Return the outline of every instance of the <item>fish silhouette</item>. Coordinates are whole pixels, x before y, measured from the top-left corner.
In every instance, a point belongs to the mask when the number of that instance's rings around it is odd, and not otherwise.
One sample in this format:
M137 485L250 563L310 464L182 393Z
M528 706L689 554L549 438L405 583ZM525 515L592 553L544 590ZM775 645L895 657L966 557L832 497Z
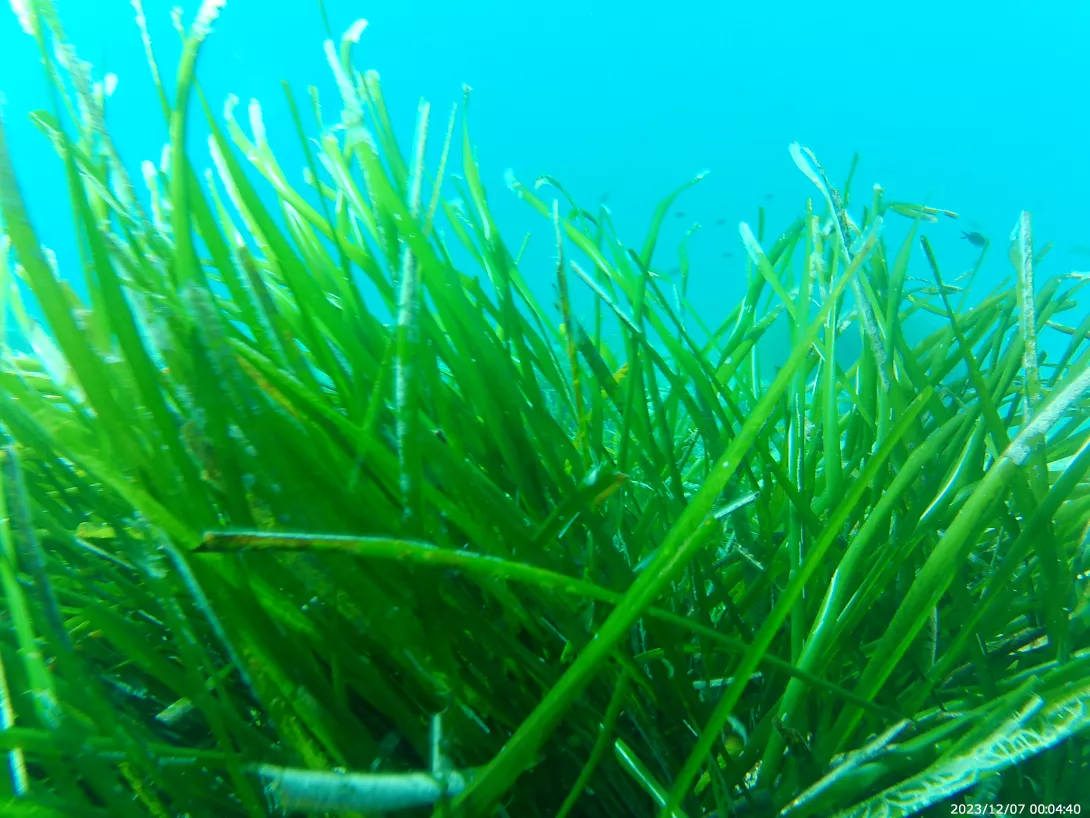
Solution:
M987 242L987 238L979 232L974 231L972 232L967 232L963 231L961 237L963 239L967 241L974 246L979 247L983 247Z

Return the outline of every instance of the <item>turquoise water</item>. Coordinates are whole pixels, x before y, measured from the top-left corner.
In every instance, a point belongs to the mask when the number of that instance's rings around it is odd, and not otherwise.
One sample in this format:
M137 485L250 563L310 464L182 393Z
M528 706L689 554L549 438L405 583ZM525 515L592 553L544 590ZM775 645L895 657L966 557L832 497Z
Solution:
M656 266L669 270L673 245L695 221L703 226L691 245L691 290L710 321L728 312L741 290L745 270L737 222L755 223L759 205L767 210L770 238L794 219L813 189L791 162L786 147L795 139L814 150L839 185L857 151L861 156L852 211L857 215L878 181L892 199L923 202L962 213L960 222L945 221L926 230L950 279L974 264L977 250L958 238L961 229L981 231L995 242L978 287L981 295L1010 274L1005 241L1022 208L1032 211L1037 241L1057 244L1040 275L1090 269L1090 171L1086 83L1090 76L1090 4L1073 2L843 3L626 3L587 0L541 3L357 2L326 0L325 10L336 37L361 15L371 22L357 51L359 67L377 69L407 147L419 95L432 102L435 147L463 84L473 87L470 121L494 209L513 251L530 229L536 236L524 270L547 297L555 272L548 227L503 187L507 168L527 183L543 172L557 177L592 210L605 197L626 242L639 244L658 199L704 169L712 174L677 203ZM287 78L302 101L309 83L320 87L328 121L338 114L336 93L321 48L326 33L317 1L229 0L203 53L198 77L217 111L229 93L262 100L270 137L291 177L300 181L303 162L279 82ZM125 160L136 171L144 158L157 159L166 135L128 1L56 0L61 16L82 57L119 76L120 84L108 107L109 122ZM34 46L5 9L0 14L0 85L15 158L37 225L67 270L76 268L61 166L24 114L48 103ZM165 75L171 79L179 48L166 3L148 0L146 12ZM208 165L200 133L194 133L193 155L199 168ZM190 21L198 2L181 2Z

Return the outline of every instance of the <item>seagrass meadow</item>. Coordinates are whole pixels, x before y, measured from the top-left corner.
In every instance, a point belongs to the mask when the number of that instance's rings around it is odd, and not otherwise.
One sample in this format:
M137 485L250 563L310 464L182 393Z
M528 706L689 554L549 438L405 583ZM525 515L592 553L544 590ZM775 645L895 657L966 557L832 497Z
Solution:
M831 182L812 152L796 144L784 153L812 183L813 197L775 238L741 224L745 297L716 321L692 307L685 248L660 248L657 235L674 197L663 200L641 245L623 246L606 207L585 211L551 178L501 191L541 215L537 249L506 244L491 213L461 104L447 121L421 102L408 151L397 144L377 75L353 67L362 22L325 48L341 96L335 104L285 89L307 167L285 172L268 146L259 103L250 103L247 127L199 90L196 56L224 2L207 0L187 28L177 71L159 71L139 1L134 6L169 136L168 150L133 183L104 123L111 82L79 59L47 0L12 4L41 50L52 106L30 114L65 168L80 262L67 270L41 242L21 196L33 174L15 166L0 124L0 308L7 340L0 368L0 815L21 818L314 815L565 816L889 816L1011 810L1029 815L1090 809L1090 320L1077 306L1088 275L1050 269L1028 213L1013 214L1009 244L985 246L969 274L947 276L923 233L955 212L890 200L881 188ZM555 257L555 304L541 304L519 269L525 252ZM1010 278L991 293L971 292L988 252L1009 254ZM761 376L762 340L779 321L791 343L772 380ZM198 152L185 137L199 126L209 131ZM912 334L922 314L937 328Z

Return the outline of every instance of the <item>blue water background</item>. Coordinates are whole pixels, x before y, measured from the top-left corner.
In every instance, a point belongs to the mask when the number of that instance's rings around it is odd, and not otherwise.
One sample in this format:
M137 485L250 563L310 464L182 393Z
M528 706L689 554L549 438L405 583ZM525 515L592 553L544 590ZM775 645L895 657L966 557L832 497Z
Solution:
M534 235L523 270L550 304L555 255L549 225L504 187L506 169L528 184L545 172L557 178L591 210L606 198L624 241L638 248L659 199L704 169L712 173L673 207L655 262L660 270L674 267L673 247L694 221L703 226L691 243L691 291L706 319L717 324L742 293L745 263L737 223L756 225L758 206L767 209L766 245L799 215L814 189L792 164L786 148L794 140L813 149L839 186L856 151L862 156L852 195L856 219L877 181L892 200L925 202L963 215L926 228L948 279L971 267L978 251L958 238L961 230L981 231L995 242L976 290L982 294L1012 274L1006 240L1022 209L1032 211L1037 243L1056 242L1038 276L1090 269L1090 207L1089 4L1070 2L874 2L672 3L560 0L543 3L327 0L326 9L336 37L360 16L371 23L356 51L358 67L378 71L405 150L409 146L418 97L432 102L433 165L451 105L461 99L463 83L473 87L470 120L493 210L513 252L529 230ZM247 131L245 101L261 99L270 138L290 178L301 187L303 161L280 83L285 78L304 105L310 83L320 88L327 123L339 114L337 94L321 48L326 34L316 1L230 0L202 53L198 78L217 111L229 92L243 99L237 114ZM35 223L45 242L57 251L66 274L80 278L62 166L24 114L49 103L36 49L5 8L0 11L0 83L12 150ZM83 58L121 78L107 111L110 128L138 184L141 159L157 161L166 133L128 1L57 0L64 24ZM149 0L145 7L161 66L169 83L180 51L167 3ZM199 169L209 166L202 128L196 127L190 153ZM917 250L911 274L928 275ZM182 2L187 23L199 3Z

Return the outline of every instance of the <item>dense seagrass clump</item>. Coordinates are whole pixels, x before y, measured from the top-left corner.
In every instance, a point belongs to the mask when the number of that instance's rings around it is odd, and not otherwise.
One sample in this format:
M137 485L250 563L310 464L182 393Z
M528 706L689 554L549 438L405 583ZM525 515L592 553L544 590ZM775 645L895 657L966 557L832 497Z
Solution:
M307 163L302 175L282 169L267 143L260 104L249 103L249 128L194 96L196 56L224 2L205 1L188 29L174 87L164 86L139 3L134 4L170 143L136 189L103 123L116 78L94 79L46 0L12 3L41 50L56 106L32 114L66 169L80 263L63 266L40 242L20 194L34 175L15 166L0 124L0 312L19 331L0 361L0 754L0 814L7 816L208 816L434 814L451 816L902 815L959 804L1073 804L1086 793L1090 715L1090 317L1067 326L1086 275L1040 276L1047 264L1022 213L1009 240L1014 283L977 298L970 290L992 247L983 239L975 269L947 281L924 233L953 212L888 200L879 186L865 203L834 187L812 152L794 144L789 155L818 194L773 242L743 223L745 296L727 316L694 309L684 245L676 277L657 237L677 191L659 206L643 244L626 247L604 206L588 213L551 178L507 191L541 214L544 239L511 252L491 213L460 106L437 138L429 105L420 104L411 152L399 149L376 74L356 71L350 57L364 23L325 48L342 99L336 124L286 91ZM541 305L519 270L524 252L555 256L557 310ZM787 325L791 347L776 369L761 361L771 327ZM185 152L190 113L203 118L208 150ZM907 217L908 239L891 248L882 222ZM423 162L431 140L443 146L436 168ZM583 313L571 301L577 286L594 299ZM917 312L939 327L920 337Z

